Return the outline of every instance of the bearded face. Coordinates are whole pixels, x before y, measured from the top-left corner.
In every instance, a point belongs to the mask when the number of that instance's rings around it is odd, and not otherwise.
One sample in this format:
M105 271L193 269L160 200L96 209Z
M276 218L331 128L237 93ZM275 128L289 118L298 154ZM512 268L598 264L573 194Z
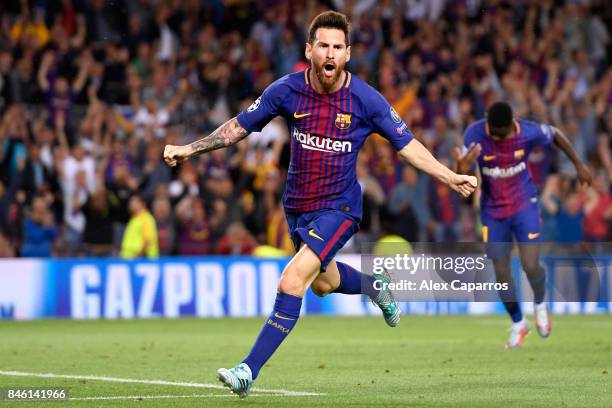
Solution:
M345 35L342 30L330 28L319 28L316 33L315 41L311 44L306 44L306 57L311 61L311 65L317 81L324 93L330 92L335 90L340 87L340 83L345 65L350 59L350 48L345 45Z
M337 65L335 61L329 60L318 64L314 63L314 72L318 80L322 86L326 91L330 91L340 80L341 75L344 68L345 64Z

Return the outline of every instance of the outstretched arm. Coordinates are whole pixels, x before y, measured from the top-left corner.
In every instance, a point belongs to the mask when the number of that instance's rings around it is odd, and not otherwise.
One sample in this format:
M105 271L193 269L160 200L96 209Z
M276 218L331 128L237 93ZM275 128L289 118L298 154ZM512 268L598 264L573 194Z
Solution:
M250 133L240 125L235 117L222 125L206 137L200 139L188 145L180 146L166 145L164 151L164 159L168 165L172 167L181 162L204 153L214 150L230 146L245 138Z
M577 176L580 182L584 185L591 185L592 178L589 169L585 165L578 157L570 142L564 134L557 127L552 127L553 131L554 143L559 149L563 151L568 158L572 161L575 167L577 172Z
M435 159L432 155L418 140L414 139L403 148L399 152L400 157L413 165L417 168L438 179L448 185L452 189L465 197L467 197L474 192L477 186L477 181L476 177L462 174L457 174Z

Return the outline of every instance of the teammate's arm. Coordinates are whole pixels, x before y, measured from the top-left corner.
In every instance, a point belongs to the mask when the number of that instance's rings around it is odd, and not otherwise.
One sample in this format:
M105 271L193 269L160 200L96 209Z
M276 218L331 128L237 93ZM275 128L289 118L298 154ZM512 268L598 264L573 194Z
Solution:
M414 166L419 169L447 184L450 188L459 193L463 196L467 197L474 192L477 186L477 179L473 176L461 174L457 174L435 159L431 153L417 140L413 139L404 147L399 152L400 157Z
M453 153L457 164L457 172L461 174L474 174L473 167L474 162L478 159L482 149L481 145L478 143L471 143L468 149L463 153L459 147L455 148Z
M239 124L238 120L234 117L222 125L206 137L200 139L188 145L179 146L171 145L166 145L164 151L164 159L168 165L172 167L179 163L204 153L214 150L230 146L245 138L250 132L245 129Z
M577 172L577 176L579 180L582 184L591 185L592 178L589 169L585 165L578 157L570 142L562 131L555 127L552 127L553 133L553 142L559 149L563 151L568 158L572 161L575 167Z
M481 175L478 166L474 166L474 164L480 155L482 148L480 143L471 142L468 147L463 146L463 149L456 147L453 152L455 160L455 170L460 174L472 175L476 177L478 186L481 186ZM473 204L474 208L478 209L480 205L481 188L477 188L474 193L474 197Z

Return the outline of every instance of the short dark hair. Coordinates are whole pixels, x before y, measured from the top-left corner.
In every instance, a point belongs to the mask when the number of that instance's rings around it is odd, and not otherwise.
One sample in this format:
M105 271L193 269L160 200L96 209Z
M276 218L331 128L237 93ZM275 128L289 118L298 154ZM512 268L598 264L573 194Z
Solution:
M513 123L513 112L511 106L505 102L500 101L492 104L489 108L487 112L487 123L490 129L504 129L510 127Z
M309 28L308 43L312 45L315 40L316 31L320 28L328 28L337 29L343 31L345 35L345 45L348 46L349 44L350 24L346 15L335 11L327 11L322 13L321 13L314 18Z

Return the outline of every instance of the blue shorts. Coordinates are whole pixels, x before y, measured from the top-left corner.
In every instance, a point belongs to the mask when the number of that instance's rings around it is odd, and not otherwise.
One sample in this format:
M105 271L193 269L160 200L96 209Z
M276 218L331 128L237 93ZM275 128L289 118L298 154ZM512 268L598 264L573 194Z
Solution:
M509 217L501 219L494 218L483 212L482 215L482 224L483 242L493 244L488 246L488 251L489 255L508 255L512 248L513 237L519 243L533 243L540 242L542 225L540 211L537 200L533 200L528 207Z
M354 218L339 210L329 209L302 213L286 213L290 236L297 252L302 242L315 252L321 261L321 270L325 271L330 261L334 258L336 254L359 229L359 224Z

